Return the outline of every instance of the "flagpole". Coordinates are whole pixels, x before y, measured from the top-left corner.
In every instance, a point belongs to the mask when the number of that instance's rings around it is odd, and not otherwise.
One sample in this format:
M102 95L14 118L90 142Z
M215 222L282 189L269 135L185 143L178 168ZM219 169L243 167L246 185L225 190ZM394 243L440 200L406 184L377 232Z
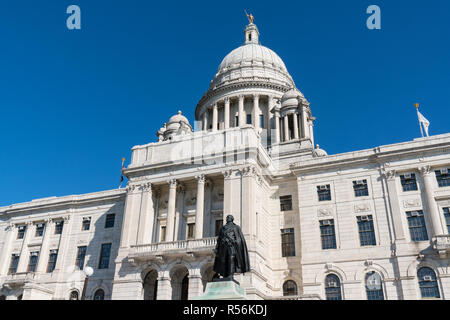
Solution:
M420 129L422 138L424 137L423 131L422 124L420 120L418 112L419 104L417 103L416 102L415 107L417 112L419 124Z

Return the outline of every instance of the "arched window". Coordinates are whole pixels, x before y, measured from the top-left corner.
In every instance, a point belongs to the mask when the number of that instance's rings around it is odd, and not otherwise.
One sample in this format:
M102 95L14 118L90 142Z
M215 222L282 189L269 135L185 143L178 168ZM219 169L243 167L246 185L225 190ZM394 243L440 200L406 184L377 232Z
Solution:
M70 296L69 299L72 300L79 300L79 292L76 290L74 290L70 292Z
M329 300L342 300L341 289L340 281L338 277L339 276L337 276L333 274L330 274L326 276L325 281L325 289L326 299Z
M288 280L284 282L283 287L283 296L297 296L298 294L297 286L295 282L291 280Z
M368 300L384 300L384 297L382 285L382 281L381 277L377 272L373 271L366 273L365 281L365 285L366 289L367 297Z
M436 275L434 271L431 268L427 267L423 267L419 269L417 274L422 298L440 298L439 290Z
M94 296L94 300L104 300L104 296L105 296L104 290L100 289L99 289L95 292Z

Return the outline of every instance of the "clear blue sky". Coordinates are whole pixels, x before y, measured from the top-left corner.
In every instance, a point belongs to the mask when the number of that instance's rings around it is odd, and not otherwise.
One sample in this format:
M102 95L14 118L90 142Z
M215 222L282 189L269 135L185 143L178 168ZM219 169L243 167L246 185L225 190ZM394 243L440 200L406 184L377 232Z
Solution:
M413 103L420 102L422 113L431 121L430 134L449 133L450 105L450 1L351 0L339 1L194 1L28 0L5 0L0 2L0 99L1 115L0 138L0 206L45 197L85 193L116 188L120 175L121 158L126 157L128 163L133 145L149 143L156 140L155 131L180 109L193 121L195 106L207 88L224 56L243 42L243 29L247 23L243 9L253 13L261 34L260 41L280 55L299 88L310 101L313 115L317 117L315 132L316 141L331 154L370 148L381 145L411 140L421 135ZM70 32L66 27L66 8L72 4L80 5L82 13L82 30ZM371 31L366 28L366 9L371 3L381 7L382 30Z

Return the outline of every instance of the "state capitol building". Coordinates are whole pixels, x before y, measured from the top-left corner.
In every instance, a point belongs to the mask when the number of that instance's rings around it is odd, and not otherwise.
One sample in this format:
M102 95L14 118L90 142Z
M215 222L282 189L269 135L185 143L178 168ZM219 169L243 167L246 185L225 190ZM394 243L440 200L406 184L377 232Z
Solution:
M97 300L185 300L201 295L207 282L212 280L216 237L226 216L230 214L241 227L247 243L251 267L250 273L235 275L249 299L409 300L450 298L450 133L331 156L314 143L314 114L306 97L296 86L283 61L274 51L260 44L258 27L251 23L244 28L245 42L226 56L195 110L195 127L180 111L158 130L156 142L132 147L131 163L122 171L129 181L127 187L81 195L47 198L0 207L0 299L15 300L53 299L64 300L81 298L88 266L95 272L88 277L85 298Z

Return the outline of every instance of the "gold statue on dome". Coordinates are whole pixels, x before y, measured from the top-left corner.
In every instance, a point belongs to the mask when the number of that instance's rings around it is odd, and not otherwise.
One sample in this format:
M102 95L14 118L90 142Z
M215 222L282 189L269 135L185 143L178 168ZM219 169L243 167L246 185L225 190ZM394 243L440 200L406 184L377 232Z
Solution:
M246 15L248 19L250 24L253 24L254 18L254 17L251 13L249 14L245 11L247 10L244 10Z

